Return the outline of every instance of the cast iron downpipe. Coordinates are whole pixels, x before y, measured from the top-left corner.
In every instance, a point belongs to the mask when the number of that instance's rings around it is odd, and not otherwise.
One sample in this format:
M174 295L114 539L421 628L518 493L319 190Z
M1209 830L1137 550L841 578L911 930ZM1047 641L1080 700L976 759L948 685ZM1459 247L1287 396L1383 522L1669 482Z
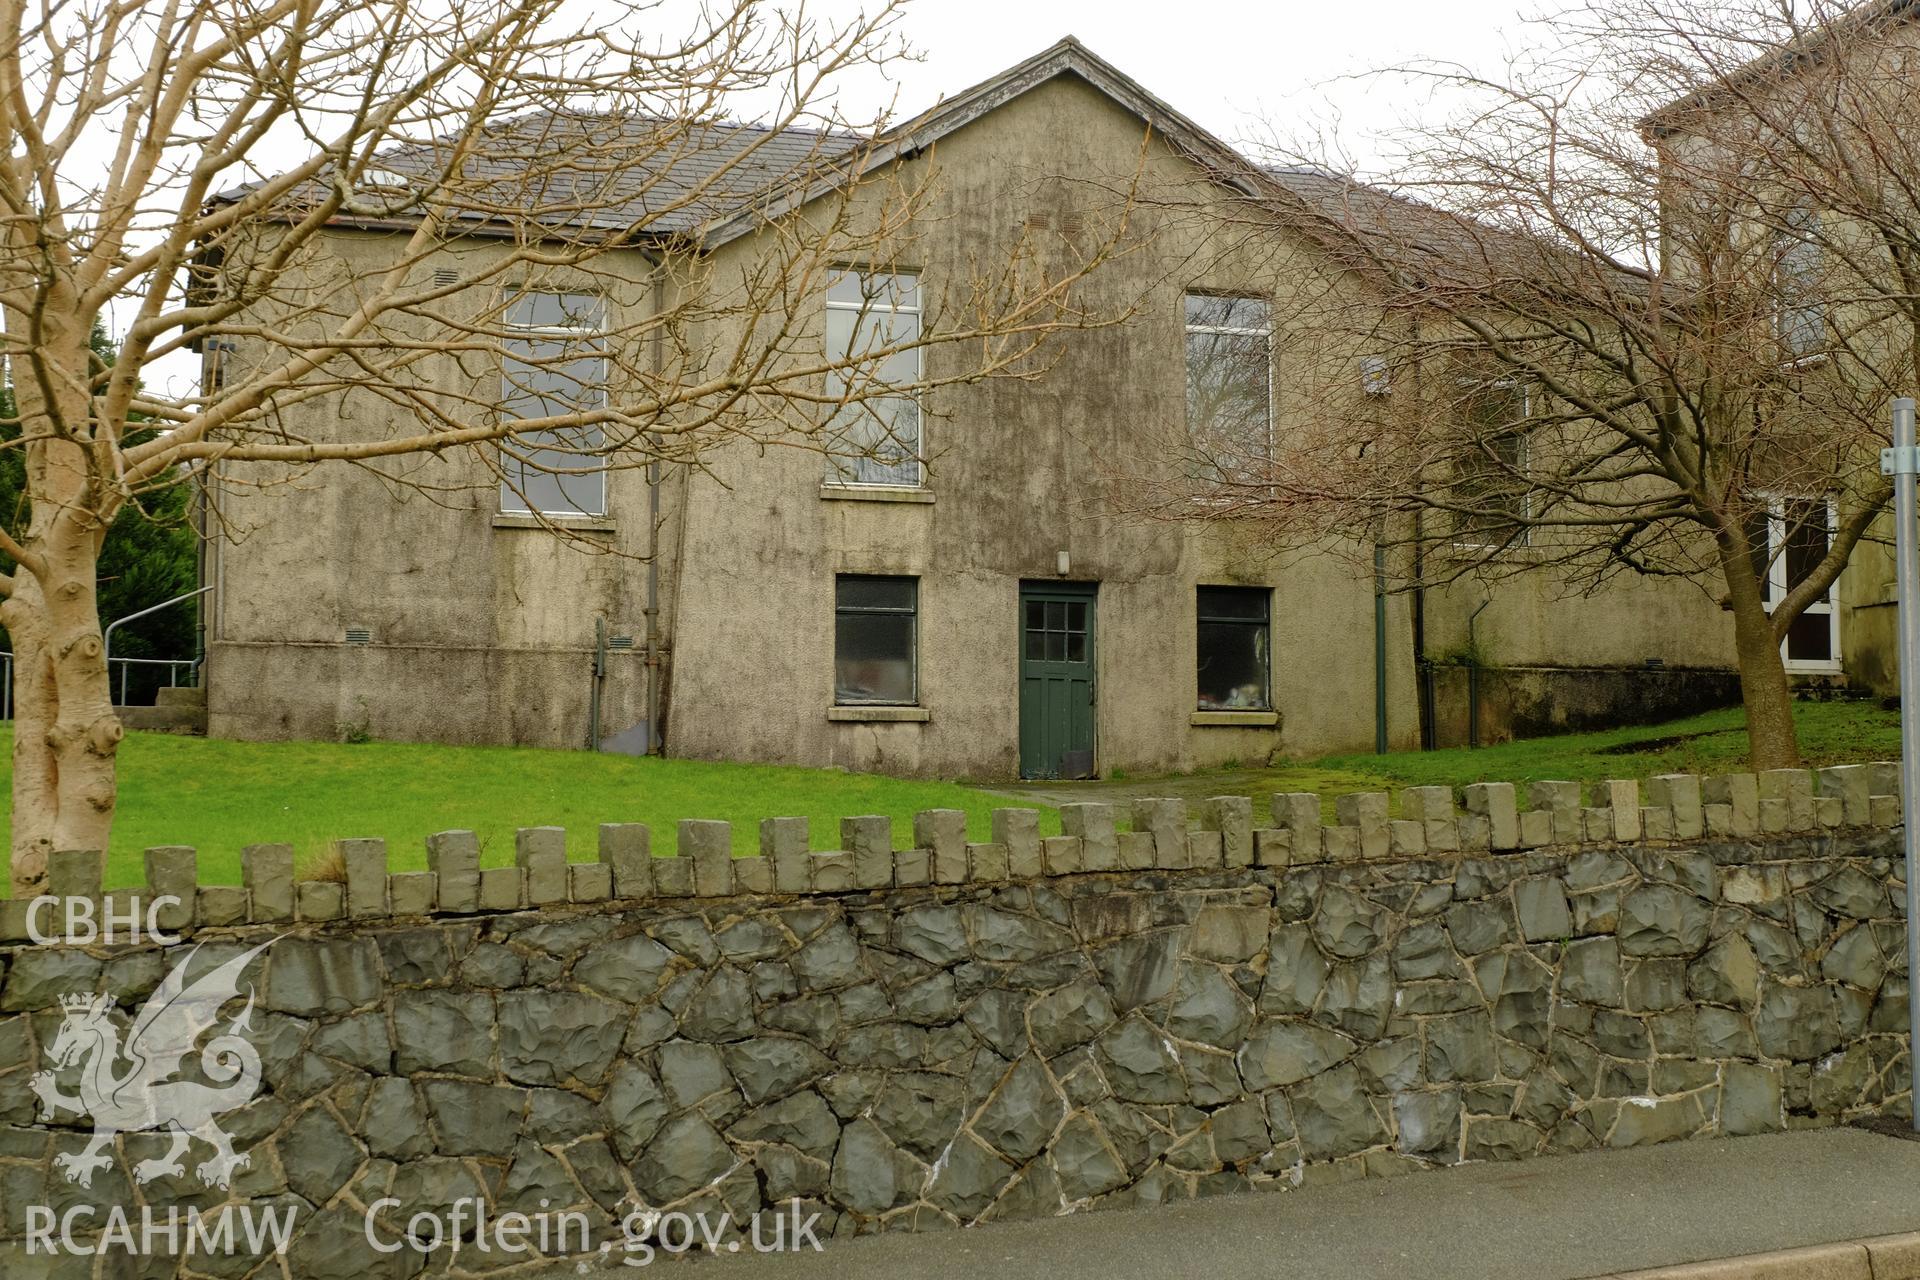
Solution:
M1467 624L1468 644L1467 664L1468 670L1468 706L1469 712L1468 745L1471 749L1480 746L1478 721L1479 703L1479 662L1475 629L1475 624L1480 613L1492 603L1490 594L1470 616Z
M1374 552L1374 602L1375 748L1376 754L1386 754L1388 750L1388 723L1386 681L1387 653L1386 597L1385 589L1386 558L1383 543L1376 541Z

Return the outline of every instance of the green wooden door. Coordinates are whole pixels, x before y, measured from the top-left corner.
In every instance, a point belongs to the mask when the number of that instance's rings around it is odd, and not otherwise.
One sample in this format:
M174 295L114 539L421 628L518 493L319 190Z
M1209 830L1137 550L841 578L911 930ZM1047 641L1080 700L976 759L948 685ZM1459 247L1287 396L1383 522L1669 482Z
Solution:
M1093 584L1023 584L1021 591L1020 676L1020 762L1022 778L1084 778L1094 776L1095 634L1095 590Z

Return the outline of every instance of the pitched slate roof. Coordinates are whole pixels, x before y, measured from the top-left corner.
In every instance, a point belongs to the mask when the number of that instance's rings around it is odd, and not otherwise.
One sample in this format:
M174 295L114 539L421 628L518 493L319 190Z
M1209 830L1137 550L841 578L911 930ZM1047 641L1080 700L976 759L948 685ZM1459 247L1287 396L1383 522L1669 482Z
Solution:
M465 217L478 225L508 210L516 221L550 206L555 226L609 230L643 227L646 238L685 237L710 249L750 232L765 219L791 211L874 169L914 156L990 111L1059 76L1074 75L1132 113L1222 186L1278 214L1319 223L1418 255L1456 256L1469 249L1484 253L1485 228L1468 229L1453 215L1332 174L1306 169L1268 169L1258 166L1071 37L875 136L797 128L777 130L730 121L693 127L658 117L551 111L524 114L490 127L466 163ZM389 149L377 157L377 169L417 182L444 172L446 143L423 143ZM405 219L342 214L335 220L348 225L404 225ZM220 197L238 198L245 186Z
M1643 133L1654 138L1685 131L1700 112L1715 109L1740 90L1769 78L1785 78L1826 57L1835 39L1890 26L1920 17L1920 0L1871 0L1805 33L1781 47L1755 57L1712 84L1706 85L1658 108L1639 121Z

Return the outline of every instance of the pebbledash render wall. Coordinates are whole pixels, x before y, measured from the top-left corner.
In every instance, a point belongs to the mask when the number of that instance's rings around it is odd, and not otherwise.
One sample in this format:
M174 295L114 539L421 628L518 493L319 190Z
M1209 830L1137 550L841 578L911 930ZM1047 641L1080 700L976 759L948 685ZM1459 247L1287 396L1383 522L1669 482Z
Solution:
M156 1134L123 1134L89 1188L65 1181L54 1161L86 1145L90 1120L41 1121L30 1088L72 993L100 993L131 1014L189 948L22 944L24 904L7 905L0 1032L0 1274L66 1274L25 1241L28 1207L283 1206L298 1214L289 1252L259 1273L316 1279L494 1272L500 1252L379 1253L364 1232L370 1205L385 1244L415 1215L483 1197L489 1215L577 1212L615 1251L561 1249L595 1268L620 1259L635 1206L728 1214L735 1227L793 1200L828 1234L964 1225L1611 1146L1827 1124L1904 1107L1908 1071L1894 768L1869 765L1639 784L1532 783L1524 813L1507 784L1404 791L1342 797L1328 826L1317 795L1277 795L1259 821L1245 797L1206 801L1195 824L1180 800L1064 806L1062 836L1041 838L1033 810L999 810L991 843L968 844L959 812L919 814L912 849L891 848L888 818L844 819L841 850L810 852L804 819L768 819L760 857L733 858L725 823L682 823L676 857L651 857L644 827L604 826L600 862L568 864L557 828L522 831L515 866L481 870L471 833L435 836L427 872L389 875L378 841L345 844L346 883L295 883L284 846L248 850L245 887L195 886L192 850L152 850L145 893L187 899L168 925L200 945L196 973L267 940L245 1030L264 1064L260 1096L217 1119L250 1160L223 1192L185 1172L135 1186L132 1165L163 1150ZM98 898L97 858L58 857L56 892ZM242 1276L249 1262L199 1257L177 1273Z

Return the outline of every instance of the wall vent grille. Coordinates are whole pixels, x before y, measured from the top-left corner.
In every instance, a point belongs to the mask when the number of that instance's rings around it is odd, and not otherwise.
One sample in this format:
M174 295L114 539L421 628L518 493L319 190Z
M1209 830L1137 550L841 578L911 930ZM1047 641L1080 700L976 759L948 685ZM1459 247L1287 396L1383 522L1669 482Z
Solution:
M456 269L442 268L433 271L433 283L437 286L451 285L457 282L459 277Z
M350 626L345 629L345 643L352 645L368 645L372 643L373 636L370 628L362 626Z

